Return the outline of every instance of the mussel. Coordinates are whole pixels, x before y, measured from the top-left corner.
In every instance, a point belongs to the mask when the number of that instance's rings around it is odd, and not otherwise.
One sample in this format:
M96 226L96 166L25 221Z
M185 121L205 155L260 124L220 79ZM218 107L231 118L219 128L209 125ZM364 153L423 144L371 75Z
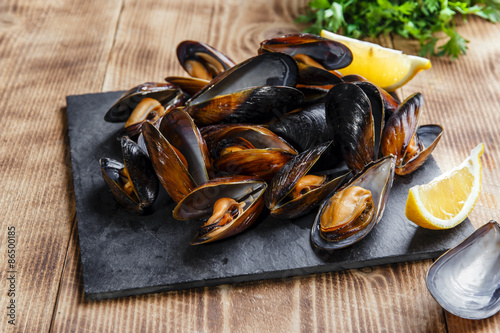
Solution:
M155 171L161 183L175 202L178 202L198 186L207 182L213 175L207 147L198 129L189 115L182 108L178 108L173 110L164 116L160 124L158 130L155 126L148 122L143 125L143 134L146 146Z
M177 57L182 67L193 77L205 80L211 80L223 72L235 65L233 61L219 51L208 45L200 42L192 41L182 41L177 48Z
M123 163L109 158L101 158L99 161L103 178L117 202L123 206L128 211L138 214L142 214L146 208L150 207L156 199L159 188L159 182L150 161L148 157L139 147L136 143L125 136L121 140Z
M269 39L262 41L260 46L259 53L272 52L279 52L286 53L304 63L315 63L317 67L322 67L329 70L333 70L343 68L349 65L352 61L352 52L344 45L338 42L326 39L316 35L310 34L290 34Z
M125 122L130 116L132 112L141 101L143 98L148 97L156 100L164 105L182 93L179 88L169 83L147 82L133 88L128 91L116 102L111 107L104 116L105 121L114 122Z
M263 195L267 187L266 183L258 178L246 176L233 176L213 179L194 190L176 205L173 214L174 218L180 220L205 219L205 222L191 243L193 245L201 244L223 239L241 232L247 228L256 221L264 206L264 200Z
M236 175L237 174L254 176L262 179L269 180L276 174L281 167L297 154L296 150L286 142L278 136L264 127L252 125L236 125L230 125L218 126L210 130L204 132L204 137L214 160L213 165L219 172Z
M366 86L361 86L351 83L341 83L333 87L329 92L327 96L325 106L327 123L332 127L335 142L339 146L343 158L348 167L355 173L359 172L369 163L378 158L382 129L384 125L384 110L382 101L377 89L370 89Z
M334 250L349 246L361 240L371 231L381 218L391 189L394 176L395 160L394 156L387 156L377 161L370 163L347 184L338 190L327 200L322 204L316 217L311 232L311 243L317 248L325 250Z
M446 310L457 316L468 319L483 319L494 315L500 311L500 225L494 221L490 221L477 230L462 242L454 248L448 251L435 261L428 271L426 281L428 289L437 302Z
M257 56L249 59L231 68L214 79L204 88L186 102L187 111L193 118L197 124L203 126L221 122L244 123L264 123L274 116L282 114L294 108L305 100L304 95L295 88L297 77L297 66L294 60L287 54L271 53Z
M425 162L432 152L441 138L443 130L440 125L429 125L418 128L418 121L423 101L423 96L419 93L415 93L406 99L390 117L387 122L383 132L381 146L381 151L384 156L392 154L397 157L396 164L396 174L401 175L406 175L416 170Z
M142 124L147 121L154 124L160 120L166 113L173 109L182 105L184 101L184 97L183 94L178 94L167 103L163 105L155 99L147 97L142 99L132 112L125 124L125 131L129 138L141 133Z
M288 219L295 218L306 214L314 208L327 196L338 187L340 186L349 173L343 172L340 176L335 175L331 176L325 173L313 174L309 173L310 170L332 142L327 142L311 148L296 156L281 168L271 181L269 190L266 193L266 205L270 210L272 216Z

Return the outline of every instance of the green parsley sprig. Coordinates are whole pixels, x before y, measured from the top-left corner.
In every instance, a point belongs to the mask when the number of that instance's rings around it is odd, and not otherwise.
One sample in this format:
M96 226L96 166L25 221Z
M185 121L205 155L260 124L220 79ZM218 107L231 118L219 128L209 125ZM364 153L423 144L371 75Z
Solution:
M430 0L400 1L378 0L374 1L352 0L312 0L305 14L299 16L296 21L300 23L312 23L304 32L319 34L322 29L341 33L347 36L356 38L369 37L376 37L382 34L394 33L406 38L414 38L419 40L421 46L420 55L425 56L429 54L440 56L449 56L454 59L461 55L466 53L468 41L458 33L455 27L455 18L460 15L465 22L467 15L476 15L495 23L500 21L500 0L464 1ZM435 35L439 32L445 32L445 43L439 47L435 47L440 38Z

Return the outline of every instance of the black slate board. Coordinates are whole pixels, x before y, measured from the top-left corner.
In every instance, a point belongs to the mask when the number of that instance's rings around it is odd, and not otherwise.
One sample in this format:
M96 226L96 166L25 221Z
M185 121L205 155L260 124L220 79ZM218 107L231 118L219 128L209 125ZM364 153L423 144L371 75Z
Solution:
M114 200L108 191L102 178L98 161L102 157L109 157L121 160L120 144L116 137L123 125L108 123L103 120L105 112L124 92L111 92L67 97L67 109L82 265L85 296L89 299L101 299L265 279L279 278L431 258L435 258L471 234L474 229L468 220L452 230L434 231L419 228L405 218L404 208L409 188L414 185L426 183L441 173L433 158L411 176L396 179L383 218L370 234L360 242L348 248L336 251L334 256L313 251L310 242L310 230L315 213L295 220L277 220L266 214L253 226L244 233L216 243L197 246L188 245L202 222L195 221L182 222L174 220L170 213L175 206L162 188L152 214L144 216L134 216L124 211Z

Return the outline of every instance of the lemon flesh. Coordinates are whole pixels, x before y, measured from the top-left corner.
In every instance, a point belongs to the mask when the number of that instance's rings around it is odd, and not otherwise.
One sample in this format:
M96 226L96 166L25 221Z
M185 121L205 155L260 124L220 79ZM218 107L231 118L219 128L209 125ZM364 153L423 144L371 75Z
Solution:
M481 189L481 167L480 158L484 151L484 145L480 144L472 150L471 155L459 166L447 172L436 178L427 184L415 186L410 189L408 198L406 204L405 214L409 220L422 227L430 229L448 229L454 227L463 221L472 211L479 197Z
M342 74L347 75L354 74L361 75L369 81L383 88L388 91L393 91L402 86L412 79L416 74L423 70L431 68L431 63L429 59L410 55L405 55L400 51L383 47L377 44L366 42L336 34L322 29L321 37L333 40L341 43L347 46L351 51L353 55L353 62L348 66L338 71Z

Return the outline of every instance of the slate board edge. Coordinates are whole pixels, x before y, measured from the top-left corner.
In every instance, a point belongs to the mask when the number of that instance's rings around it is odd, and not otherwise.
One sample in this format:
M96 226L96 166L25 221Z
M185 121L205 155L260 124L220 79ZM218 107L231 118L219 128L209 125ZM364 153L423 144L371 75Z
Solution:
M298 268L288 270L249 274L225 278L184 282L163 286L154 286L150 287L119 290L111 292L85 293L86 300L93 300L97 301L101 300L141 295L146 294L167 292L185 290L208 287L213 287L266 280L278 280L308 275L317 274L378 266L382 266L401 263L400 255L391 257L382 257L375 260L370 260L354 262L349 264L344 264L340 266L333 264L321 266ZM446 250L424 253L418 253L412 254L416 257L411 261L416 261L430 259L436 259L450 249Z

